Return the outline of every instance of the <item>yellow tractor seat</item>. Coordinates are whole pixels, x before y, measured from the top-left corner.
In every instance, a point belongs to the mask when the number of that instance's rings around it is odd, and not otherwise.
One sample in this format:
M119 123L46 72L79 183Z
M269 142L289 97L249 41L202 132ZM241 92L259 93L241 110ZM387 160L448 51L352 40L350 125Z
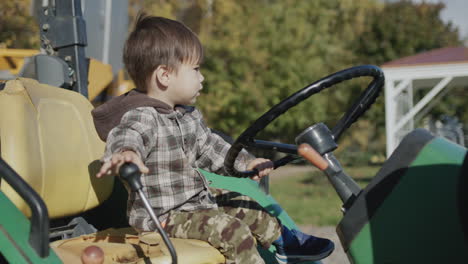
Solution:
M0 136L1 156L17 173L23 177L42 198L48 207L49 217L53 219L79 214L95 207L108 198L112 190L113 184L113 178L98 180L94 175L100 166L99 160L104 150L104 144L98 137L90 117L92 106L83 96L71 91L41 84L31 79L20 78L16 80L8 81L4 89L0 93ZM25 203L7 183L1 183L1 191L24 213L29 216L29 209Z
M98 180L95 175L100 167L100 161L105 145L99 138L94 128L91 115L92 105L86 98L75 92L39 83L34 79L20 78L6 82L4 89L0 91L0 155L42 198L47 206L50 219L58 219L78 215L96 207L109 198L113 188L114 178L109 176ZM105 257L105 263L115 263L118 258L109 248L118 248L118 252L133 256L131 263L139 263L140 259L154 259L153 263L168 263L165 259L171 259L158 239L153 239L153 248L143 255L139 250L135 251L142 242L138 235L132 231L126 235L127 230L117 230L111 234L119 239L101 239L102 233L52 242L51 246L65 263L74 263L73 256L77 256L86 245L97 243L103 247L105 253L111 254ZM206 242L173 239L179 259L184 259L183 263L224 263L224 257ZM5 182L0 182L0 189L26 216L30 216L29 208L19 195ZM133 239L123 239L128 236ZM122 250L126 247L129 251Z
M94 245L99 246L103 251L105 256L104 260L104 264L119 263L134 263L143 264L148 263L167 264L171 263L171 259L169 251L164 244L160 235L156 233L149 233L142 235L138 235L132 228L126 229L108 229L92 234L70 239L53 242L51 246L65 263L81 263L81 253L87 247ZM182 239L172 238L171 240L178 255L178 263L185 264L214 264L225 263L225 258L214 248L207 243L203 241L191 239Z

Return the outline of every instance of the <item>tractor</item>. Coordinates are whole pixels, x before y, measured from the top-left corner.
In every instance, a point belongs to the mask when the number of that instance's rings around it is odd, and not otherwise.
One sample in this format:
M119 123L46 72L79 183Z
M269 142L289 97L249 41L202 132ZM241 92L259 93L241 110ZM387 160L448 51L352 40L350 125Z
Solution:
M40 21L43 44L50 54L40 54L32 58L33 74L0 84L0 206L2 213L0 220L0 263L89 263L87 257L97 256L102 263L180 263L184 264L225 263L222 254L206 242L196 240L168 238L161 226L153 233L141 235L128 226L125 213L128 191L139 192L139 173L131 163L121 169L119 178L96 178L105 144L97 136L90 113L93 108L88 96L87 83L89 64L85 56L86 34L79 0L55 0L48 4ZM362 188L347 174L333 153L342 134L369 109L381 92L384 82L383 72L377 66L361 65L334 73L310 84L286 98L258 118L233 142L225 161L225 167L233 177L226 177L203 171L211 186L235 191L252 197L290 228L297 228L294 222L262 185L249 179L253 171L237 171L233 164L239 152L245 148L286 153L284 157L274 161L276 168L297 160L307 160L322 171L341 199L343 216L335 229L351 263L468 263L468 160L467 149L422 129L416 129L406 136L366 187ZM321 122L304 129L290 144L255 139L256 135L274 120L311 96L339 83L359 77L371 77L372 81L331 130ZM266 263L275 263L275 249L258 249Z

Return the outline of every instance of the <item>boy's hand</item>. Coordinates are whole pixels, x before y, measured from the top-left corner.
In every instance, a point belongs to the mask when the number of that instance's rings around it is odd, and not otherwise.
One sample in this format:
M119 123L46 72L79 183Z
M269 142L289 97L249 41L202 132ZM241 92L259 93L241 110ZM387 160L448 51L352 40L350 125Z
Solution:
M145 166L141 159L135 152L131 151L125 151L118 153L114 153L109 161L105 162L95 177L100 178L106 175L117 175L120 168L123 164L127 162L131 162L135 164L139 169L141 173L148 173L149 169Z
M253 180L257 181L266 176L273 170L274 165L272 161L268 159L260 158L256 158L248 164L247 169L248 170L250 170L257 169L259 173L258 174L251 177Z

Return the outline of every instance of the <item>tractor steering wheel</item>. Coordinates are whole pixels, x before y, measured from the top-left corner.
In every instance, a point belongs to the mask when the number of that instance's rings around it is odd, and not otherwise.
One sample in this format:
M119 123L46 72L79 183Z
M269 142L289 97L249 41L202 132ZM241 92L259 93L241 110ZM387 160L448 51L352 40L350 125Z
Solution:
M247 147L272 149L291 154L274 161L274 168L284 165L297 158L294 154L297 154L297 145L285 144L267 141L255 140L254 137L271 122L291 108L312 95L341 82L355 78L367 76L374 77L372 81L358 99L336 124L332 131L332 136L336 142L343 132L369 109L379 95L384 83L384 76L381 69L372 65L364 65L346 69L335 73L321 79L309 85L290 96L273 107L259 118L238 137L229 150L225 159L224 164L227 171L230 175L237 177L249 177L255 175L256 171L247 171L241 172L234 168L234 163L240 151Z

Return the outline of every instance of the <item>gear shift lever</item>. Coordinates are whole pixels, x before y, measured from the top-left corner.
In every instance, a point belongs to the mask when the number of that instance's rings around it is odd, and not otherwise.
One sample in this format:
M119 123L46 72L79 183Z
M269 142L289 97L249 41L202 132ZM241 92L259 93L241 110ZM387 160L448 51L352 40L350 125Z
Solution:
M174 247L172 243L169 239L166 233L163 229L150 204L147 198L142 191L142 186L140 178L141 177L141 173L136 165L132 163L124 163L121 167L119 171L120 177L124 182L128 184L132 192L137 192L143 203L151 218L155 223L158 231L167 247L171 255L172 260L172 264L177 264L177 255Z

